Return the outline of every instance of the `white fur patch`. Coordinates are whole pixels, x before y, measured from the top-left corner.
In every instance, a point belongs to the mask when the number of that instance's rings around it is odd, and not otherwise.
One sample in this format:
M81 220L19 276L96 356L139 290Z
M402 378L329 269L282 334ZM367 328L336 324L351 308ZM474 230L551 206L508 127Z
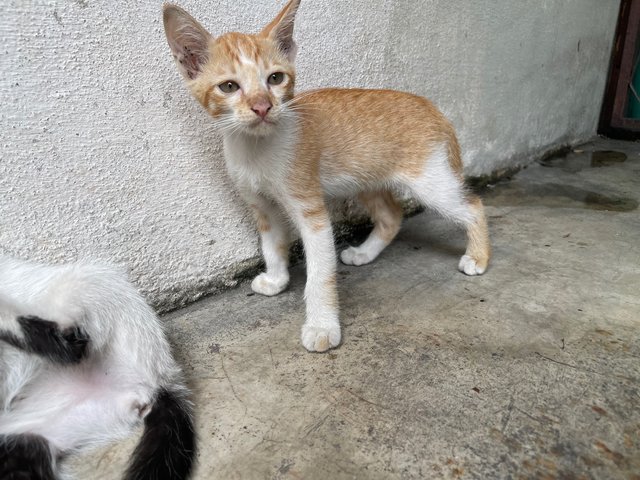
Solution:
M467 255L463 255L460 260L458 267L459 270L467 275L471 276L480 275L484 273L485 269L478 266L475 261L471 256Z
M259 294L267 296L274 296L285 290L289 282L289 277L288 273L279 275L269 274L267 272L263 272L254 278L251 284L251 287L253 291Z
M282 120L282 124L271 135L263 137L248 137L240 133L224 136L224 149L226 165L229 173L240 189L255 195L262 194L273 199L278 199L282 197L283 184L293 157L298 138L298 134L295 119L287 118Z
M341 260L344 264L358 266L367 264L373 261L384 249L389 244L387 243L372 232L366 240L360 246L356 247L351 246L341 252L340 257Z
M239 54L238 56L240 63L246 66L255 66L257 69L257 64L247 56L245 52L241 49L239 49Z
M307 283L305 289L306 311L306 320L302 328L302 344L308 351L323 351L337 346L340 341L340 328L337 304L337 294L335 290L336 257L332 230L330 224L318 231L308 227L302 218L298 215L298 221L305 250L305 255L307 267ZM329 281L333 279L333 284Z
M329 197L342 198L353 197L362 190L362 184L356 179L353 176L345 174L341 175L333 175L321 174L321 185L322 183L324 193Z
M319 327L305 323L302 328L301 337L301 341L303 345L308 351L315 352L323 352L331 348L337 347L340 343L341 337L341 333L339 324L326 327Z
M410 179L403 178L402 183L407 184L413 195L426 206L435 210L448 219L463 225L469 225L475 221L475 217L465 197L465 192L462 180L456 176L449 162L446 146L443 144L438 146L426 161L424 171L418 178Z

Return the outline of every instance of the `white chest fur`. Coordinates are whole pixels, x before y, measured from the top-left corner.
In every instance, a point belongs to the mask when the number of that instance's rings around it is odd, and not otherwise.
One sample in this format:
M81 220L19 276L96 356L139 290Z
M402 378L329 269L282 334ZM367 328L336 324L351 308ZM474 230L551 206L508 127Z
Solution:
M242 189L248 189L253 193L276 197L280 195L286 183L286 179L293 160L298 139L298 132L295 123L281 125L270 136L258 137L241 134L228 135L224 137L224 151L226 164L230 175L236 184Z

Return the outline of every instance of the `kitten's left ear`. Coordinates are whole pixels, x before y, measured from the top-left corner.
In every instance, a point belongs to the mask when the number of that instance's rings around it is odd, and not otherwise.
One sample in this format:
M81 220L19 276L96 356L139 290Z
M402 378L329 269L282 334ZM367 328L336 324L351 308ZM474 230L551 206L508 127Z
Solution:
M293 63L297 51L297 47L293 39L294 21L296 13L301 0L290 0L280 13L262 30L261 35L270 38L276 42L281 50L287 57Z

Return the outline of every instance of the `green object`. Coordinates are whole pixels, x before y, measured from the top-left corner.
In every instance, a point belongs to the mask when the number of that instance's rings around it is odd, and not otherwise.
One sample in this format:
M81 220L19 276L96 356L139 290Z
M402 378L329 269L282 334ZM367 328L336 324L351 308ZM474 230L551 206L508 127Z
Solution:
M632 78L629 89L629 101L628 106L629 116L632 118L640 118L640 69L639 62L640 58L636 58Z

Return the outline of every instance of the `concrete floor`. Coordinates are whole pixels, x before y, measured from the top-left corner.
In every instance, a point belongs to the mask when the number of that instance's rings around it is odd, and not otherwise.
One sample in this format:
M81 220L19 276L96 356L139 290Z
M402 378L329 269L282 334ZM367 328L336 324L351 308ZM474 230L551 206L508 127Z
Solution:
M200 445L197 479L602 478L640 478L640 144L597 139L579 148L583 152L533 165L484 192L494 251L492 266L483 277L466 277L455 269L464 248L464 233L431 215L422 214L407 220L397 241L373 264L361 267L338 267L343 327L343 345L327 354L306 354L298 338L303 315L304 267L294 267L290 290L272 299L252 294L248 283L164 317L178 356L191 380L197 405ZM74 463L81 478L117 478L121 462L135 440ZM590 153L606 149L626 153L626 162L621 156Z

